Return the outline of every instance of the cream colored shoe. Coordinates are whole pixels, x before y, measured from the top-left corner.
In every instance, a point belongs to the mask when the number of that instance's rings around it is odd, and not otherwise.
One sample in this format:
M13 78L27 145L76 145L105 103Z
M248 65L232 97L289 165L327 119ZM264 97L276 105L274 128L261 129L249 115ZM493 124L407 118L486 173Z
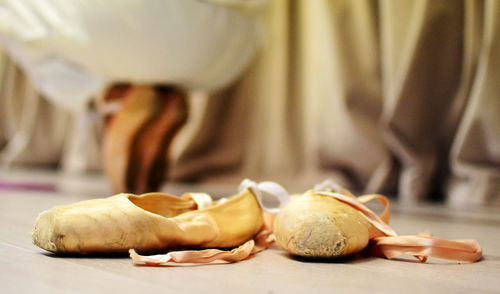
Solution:
M366 247L370 236L369 231L370 225L360 212L332 197L321 195L311 190L295 198L288 205L281 209L274 222L274 232L277 244L294 255L325 258L345 256L360 251Z
M237 246L252 238L263 226L263 216L259 202L251 189L245 189L240 193L223 201L215 202L208 208L199 207L210 201L195 201L193 195L189 194L179 197L161 193L149 193L138 196L130 194L119 194L108 198L90 200L53 208L40 214L36 220L33 238L36 245L51 252L84 254L91 253L124 253L132 248L139 252L150 252L181 247L208 248L224 248Z

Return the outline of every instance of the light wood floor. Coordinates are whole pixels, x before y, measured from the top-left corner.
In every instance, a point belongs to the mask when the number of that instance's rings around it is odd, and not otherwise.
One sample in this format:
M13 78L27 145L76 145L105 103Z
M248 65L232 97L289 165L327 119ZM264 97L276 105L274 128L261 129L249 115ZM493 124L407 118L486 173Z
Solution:
M392 216L392 226L399 234L413 234L429 230L439 237L454 239L467 238L477 239L483 247L484 259L478 263L470 264L432 259L426 264L416 262L410 258L394 261L358 255L348 259L323 262L311 262L292 258L280 249L274 248L260 253L248 260L239 263L210 265L173 267L152 267L134 266L128 257L96 258L54 257L33 245L30 233L37 214L53 206L91 198L108 196L109 188L100 176L83 178L34 172L15 171L0 173L0 182L42 181L55 184L56 191L33 191L3 188L0 193L0 293L215 293L439 293L500 293L500 211L497 207L456 211L442 206L422 205L415 207L397 207Z

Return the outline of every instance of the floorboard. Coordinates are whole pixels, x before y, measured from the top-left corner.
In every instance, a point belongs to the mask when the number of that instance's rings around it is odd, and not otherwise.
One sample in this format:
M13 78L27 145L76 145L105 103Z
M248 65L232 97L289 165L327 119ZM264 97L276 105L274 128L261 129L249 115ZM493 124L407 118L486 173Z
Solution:
M414 234L429 230L439 237L453 239L468 238L477 239L483 247L484 257L482 261L472 264L432 259L426 264L419 263L408 257L397 260L388 260L358 255L341 260L315 261L293 258L283 251L274 247L240 263L191 266L148 267L134 266L128 257L58 257L47 253L33 244L30 233L36 216L42 211L54 206L110 194L103 178L82 179L80 184L68 188L51 191L27 191L22 189L0 190L0 293L89 293L133 292L162 293L333 293L445 293L498 293L500 286L500 209L491 208L462 211L439 205L422 204L409 207L395 205L390 225L400 234ZM21 171L12 176L1 174L2 180L33 181L33 175L28 172L24 178ZM45 175L36 179L60 183L66 181L55 175ZM98 183L85 193L89 182ZM78 179L72 178L69 183L78 183Z

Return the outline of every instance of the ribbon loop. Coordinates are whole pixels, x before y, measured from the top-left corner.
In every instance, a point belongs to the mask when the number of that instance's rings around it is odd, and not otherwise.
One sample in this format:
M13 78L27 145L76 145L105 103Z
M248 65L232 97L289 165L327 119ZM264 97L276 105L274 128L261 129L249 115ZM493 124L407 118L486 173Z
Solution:
M290 201L290 197L287 191L280 185L274 182L269 181L257 183L248 179L244 179L240 185L238 189L240 193L247 189L250 189L257 199L263 211L273 214L277 214L279 211L279 207L266 207L263 203L264 197L271 197L277 199L279 202L280 206L285 206Z

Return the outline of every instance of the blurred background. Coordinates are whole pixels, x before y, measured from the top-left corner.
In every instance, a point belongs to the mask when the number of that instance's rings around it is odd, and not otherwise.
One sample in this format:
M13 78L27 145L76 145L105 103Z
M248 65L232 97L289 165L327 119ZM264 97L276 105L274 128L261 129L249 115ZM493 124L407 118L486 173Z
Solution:
M134 0L112 1L2 0L0 4L0 156L2 167L2 188L12 187L7 175L12 171L33 169L66 174L103 176L112 191L144 192L163 189L172 183L216 183L235 186L244 178L278 181L293 192L302 191L329 177L358 193L386 193L403 202L441 201L454 206L500 206L500 1L362 0Z

